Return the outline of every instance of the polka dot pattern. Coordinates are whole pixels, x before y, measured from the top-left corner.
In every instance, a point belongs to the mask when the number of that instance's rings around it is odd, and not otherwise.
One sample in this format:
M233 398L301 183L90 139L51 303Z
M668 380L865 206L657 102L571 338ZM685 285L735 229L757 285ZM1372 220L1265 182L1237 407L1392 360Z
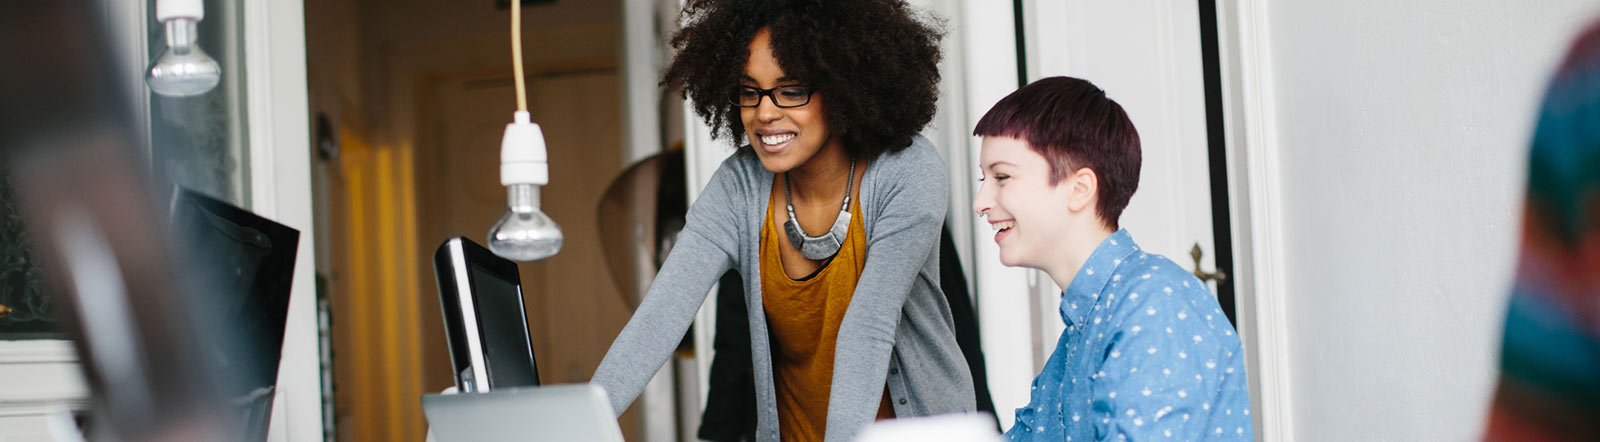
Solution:
M1031 403L1016 411L1016 422L1005 435L1010 441L1195 441L1254 441L1241 343L1209 288L1180 266L1161 256L1144 253L1123 229L1100 244L1063 294L1061 315L1067 326L1041 373L1033 381Z

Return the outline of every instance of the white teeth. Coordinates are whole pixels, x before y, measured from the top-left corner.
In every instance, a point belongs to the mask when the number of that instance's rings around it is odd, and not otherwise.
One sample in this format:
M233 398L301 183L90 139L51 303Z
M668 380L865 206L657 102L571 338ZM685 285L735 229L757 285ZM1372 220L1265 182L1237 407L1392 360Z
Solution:
M997 231L1014 227L1015 223L1014 221L1005 221L1001 222L991 223L992 229Z
M777 145L788 141L794 138L795 134L784 134L780 135L776 135L762 136L761 139L764 144L769 145Z

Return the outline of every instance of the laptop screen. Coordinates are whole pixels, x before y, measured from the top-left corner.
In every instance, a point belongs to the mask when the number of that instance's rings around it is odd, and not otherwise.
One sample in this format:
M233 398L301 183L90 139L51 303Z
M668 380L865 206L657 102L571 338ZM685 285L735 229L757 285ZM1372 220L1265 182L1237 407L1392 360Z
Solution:
M495 388L539 385L537 369L530 352L528 328L525 321L519 286L478 265L469 264L473 289L478 301L478 313L485 341L485 349L489 375Z
M225 393L236 398L275 386L284 338L292 280L299 239L298 231L233 205L180 187L175 193L171 208L175 233L183 243L192 265L185 271L202 284L200 291L210 297L215 323L210 325L229 327L237 342L224 342L209 351L208 359L218 365L219 372L228 374L231 380Z

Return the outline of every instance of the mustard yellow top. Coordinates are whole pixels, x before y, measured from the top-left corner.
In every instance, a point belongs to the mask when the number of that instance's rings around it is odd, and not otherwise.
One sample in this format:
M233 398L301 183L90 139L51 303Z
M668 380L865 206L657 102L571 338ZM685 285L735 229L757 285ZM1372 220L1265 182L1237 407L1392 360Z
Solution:
M783 269L780 254L782 226L776 222L775 212L784 206L774 191L768 205L767 222L762 230L759 256L763 305L773 337L773 372L781 441L820 441L824 439L834 365L835 346L839 330L865 263L865 234L859 204L852 202L851 220L846 239L837 255L808 279L792 280ZM885 394L879 405L878 418L893 418L893 410Z

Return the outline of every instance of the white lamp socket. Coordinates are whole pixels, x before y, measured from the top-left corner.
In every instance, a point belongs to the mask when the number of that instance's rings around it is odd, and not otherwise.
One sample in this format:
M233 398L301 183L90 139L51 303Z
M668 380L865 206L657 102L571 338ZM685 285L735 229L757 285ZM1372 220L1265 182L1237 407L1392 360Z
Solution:
M172 19L179 18L190 18L196 21L201 21L204 17L204 8L201 0L157 0L156 7L156 19L161 22L165 22Z
M502 141L501 185L527 184L542 185L549 184L546 146L540 125L531 123L528 111L517 111L514 115L514 122L507 125L506 131Z

